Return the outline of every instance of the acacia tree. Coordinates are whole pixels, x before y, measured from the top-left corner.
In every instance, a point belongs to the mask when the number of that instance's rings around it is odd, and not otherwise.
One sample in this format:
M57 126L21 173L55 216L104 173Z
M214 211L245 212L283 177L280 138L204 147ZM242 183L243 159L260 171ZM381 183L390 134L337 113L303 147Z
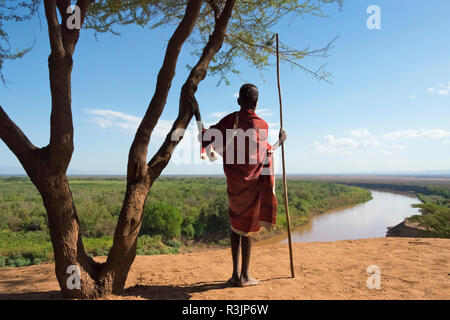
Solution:
M299 15L307 13L323 15L320 9L322 2L333 2L334 0L305 1L300 4L293 0L274 1L268 0L251 1L221 0L189 0L187 4L176 1L103 0L96 3L90 0L78 0L76 4L80 10L80 24L100 32L115 32L113 26L135 23L143 26L149 24L152 17L161 17L152 27L174 23L178 24L167 45L163 63L158 74L155 91L140 125L137 130L129 152L126 191L115 232L113 244L105 263L98 263L88 256L84 249L77 213L66 172L74 150L71 105L71 74L73 63L73 56L81 30L68 28L67 22L70 17L66 9L73 3L69 0L43 0L51 51L48 60L51 96L50 139L48 146L40 148L33 145L0 106L0 137L18 159L41 195L46 210L55 260L55 273L64 297L73 298L93 298L112 293L118 294L123 290L129 270L135 258L137 239L141 224L144 204L150 188L170 161L171 155L180 140L171 138L179 129L186 129L193 116L193 106L198 85L206 76L208 69L225 81L227 71L236 72L233 58L244 57L260 69L268 65L268 58L273 52L272 48L260 44L270 36L270 28L282 17L288 14ZM191 70L180 92L179 113L165 140L151 160L147 161L148 148L151 135L164 109L181 49L193 32L196 36L192 40L198 60ZM21 2L17 6L11 5L11 1L0 2L0 10L19 21L28 19L37 12L40 0ZM308 55L315 54L326 55L329 46L318 51L295 50L283 45L282 58L303 68L317 78L324 79L329 75L310 70L299 65L299 60ZM80 288L68 286L70 266L75 266L80 278ZM18 58L0 46L0 70L4 60ZM9 41L0 20L0 38L9 45ZM224 43L227 48L219 53ZM20 53L26 53L28 47Z

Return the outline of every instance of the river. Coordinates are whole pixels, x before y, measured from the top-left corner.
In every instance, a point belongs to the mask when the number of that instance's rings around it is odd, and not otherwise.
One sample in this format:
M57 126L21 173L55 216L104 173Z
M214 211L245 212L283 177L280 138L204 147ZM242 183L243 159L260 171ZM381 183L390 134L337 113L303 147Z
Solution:
M320 214L313 215L308 224L296 229L292 233L292 238L293 242L332 241L351 239L358 239L380 237L386 237L387 226L393 226L401 222L407 217L417 214L420 214L418 208L412 208L410 204L421 203L417 197L404 194L371 190L373 199L365 203L337 209ZM281 243L287 243L287 236L285 236Z

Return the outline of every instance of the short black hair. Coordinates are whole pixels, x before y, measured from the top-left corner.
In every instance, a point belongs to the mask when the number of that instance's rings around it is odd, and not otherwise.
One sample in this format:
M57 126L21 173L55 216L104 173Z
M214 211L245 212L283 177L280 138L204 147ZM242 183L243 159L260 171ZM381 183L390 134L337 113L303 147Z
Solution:
M254 85L249 83L245 83L247 84L242 85L239 92L239 103L241 107L248 108L254 108L256 105L257 100L258 102L258 97L259 95L257 87Z

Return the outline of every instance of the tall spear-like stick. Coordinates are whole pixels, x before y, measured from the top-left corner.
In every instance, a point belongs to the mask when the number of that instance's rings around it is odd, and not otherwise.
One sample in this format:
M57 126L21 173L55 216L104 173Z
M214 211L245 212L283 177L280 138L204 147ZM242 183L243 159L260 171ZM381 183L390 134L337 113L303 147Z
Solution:
M290 260L291 274L293 279L295 276L294 271L294 267L292 245L289 209L288 203L287 188L287 184L285 166L285 161L284 144L285 143L281 144L282 158L283 181L284 187L284 200L286 217L288 237L289 248ZM279 43L278 34L275 34L276 40L276 46L277 68L277 78L279 98L280 114L280 133L283 128L283 119L282 104L281 87L280 82L279 59Z

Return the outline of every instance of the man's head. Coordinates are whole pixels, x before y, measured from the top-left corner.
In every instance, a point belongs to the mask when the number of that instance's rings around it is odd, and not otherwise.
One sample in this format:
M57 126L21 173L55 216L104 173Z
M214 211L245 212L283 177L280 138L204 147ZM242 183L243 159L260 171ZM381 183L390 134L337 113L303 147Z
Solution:
M248 83L241 86L239 93L238 103L241 107L241 109L250 109L255 110L257 105L258 97L258 90L256 86Z

